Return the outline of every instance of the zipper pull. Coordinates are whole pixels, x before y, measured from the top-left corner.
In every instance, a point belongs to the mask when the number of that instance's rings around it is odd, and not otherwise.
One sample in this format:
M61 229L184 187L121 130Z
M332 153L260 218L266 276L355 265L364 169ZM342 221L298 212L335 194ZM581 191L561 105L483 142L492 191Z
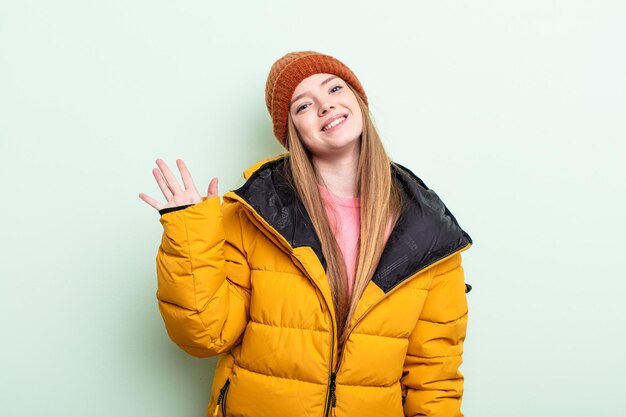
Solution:
M336 413L335 409L336 405L336 391L335 393L336 386L335 382L336 378L336 374L334 371L331 375L330 391L331 409L331 413L332 417L336 417Z
M224 396L225 392L226 389L229 383L229 380L227 380L223 387L220 389L220 393L217 400L216 407L213 414L213 417L216 417L218 412L219 406Z

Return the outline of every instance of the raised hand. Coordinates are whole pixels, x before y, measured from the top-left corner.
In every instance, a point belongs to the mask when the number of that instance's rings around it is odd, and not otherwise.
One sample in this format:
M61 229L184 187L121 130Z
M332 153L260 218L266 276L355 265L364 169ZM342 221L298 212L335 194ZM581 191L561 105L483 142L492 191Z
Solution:
M160 189L167 200L165 204L161 203L144 193L140 193L139 197L157 210L191 204L195 204L202 201L201 197L197 190L190 173L183 161L177 158L176 162L185 188L181 189L176 179L168 167L163 160L157 158L156 163L158 167L152 170L154 176ZM218 178L213 178L208 186L207 199L218 195Z

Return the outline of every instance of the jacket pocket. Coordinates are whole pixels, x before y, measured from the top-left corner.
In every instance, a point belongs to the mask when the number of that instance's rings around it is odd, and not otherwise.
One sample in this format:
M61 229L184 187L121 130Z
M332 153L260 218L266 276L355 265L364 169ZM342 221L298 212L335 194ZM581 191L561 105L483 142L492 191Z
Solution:
M221 415L222 417L226 417L226 402L227 396L229 389L230 383L230 379L227 379L224 385L220 390L220 393L218 397L216 406L215 410L213 414L213 417L217 416L218 409L221 409Z

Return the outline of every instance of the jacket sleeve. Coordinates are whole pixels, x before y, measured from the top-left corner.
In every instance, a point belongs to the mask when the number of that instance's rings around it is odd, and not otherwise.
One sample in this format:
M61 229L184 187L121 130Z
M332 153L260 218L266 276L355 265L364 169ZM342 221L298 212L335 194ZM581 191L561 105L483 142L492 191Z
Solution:
M248 321L250 296L249 269L243 244L240 210L233 202L220 205L219 195L182 209L163 214L160 219L164 231L156 258L157 276L157 298L160 311L170 338L185 351L193 356L204 357L216 355L228 350L238 342Z
M404 411L406 416L451 417L463 417L461 410L461 401L463 393L464 379L458 368L462 362L463 344L466 334L468 310L464 272L461 262L461 255L458 253L432 268L432 279L422 312L415 328L409 338L409 344L401 380L404 399Z

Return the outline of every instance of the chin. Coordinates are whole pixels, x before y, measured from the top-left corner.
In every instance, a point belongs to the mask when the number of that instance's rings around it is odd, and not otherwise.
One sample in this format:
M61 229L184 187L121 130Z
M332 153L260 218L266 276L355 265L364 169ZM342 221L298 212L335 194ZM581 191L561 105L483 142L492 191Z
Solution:
M329 147L335 150L342 150L346 149L351 148L355 145L359 145L361 137L359 134L357 137L351 136L349 137L337 138L337 140L331 141L326 142Z

